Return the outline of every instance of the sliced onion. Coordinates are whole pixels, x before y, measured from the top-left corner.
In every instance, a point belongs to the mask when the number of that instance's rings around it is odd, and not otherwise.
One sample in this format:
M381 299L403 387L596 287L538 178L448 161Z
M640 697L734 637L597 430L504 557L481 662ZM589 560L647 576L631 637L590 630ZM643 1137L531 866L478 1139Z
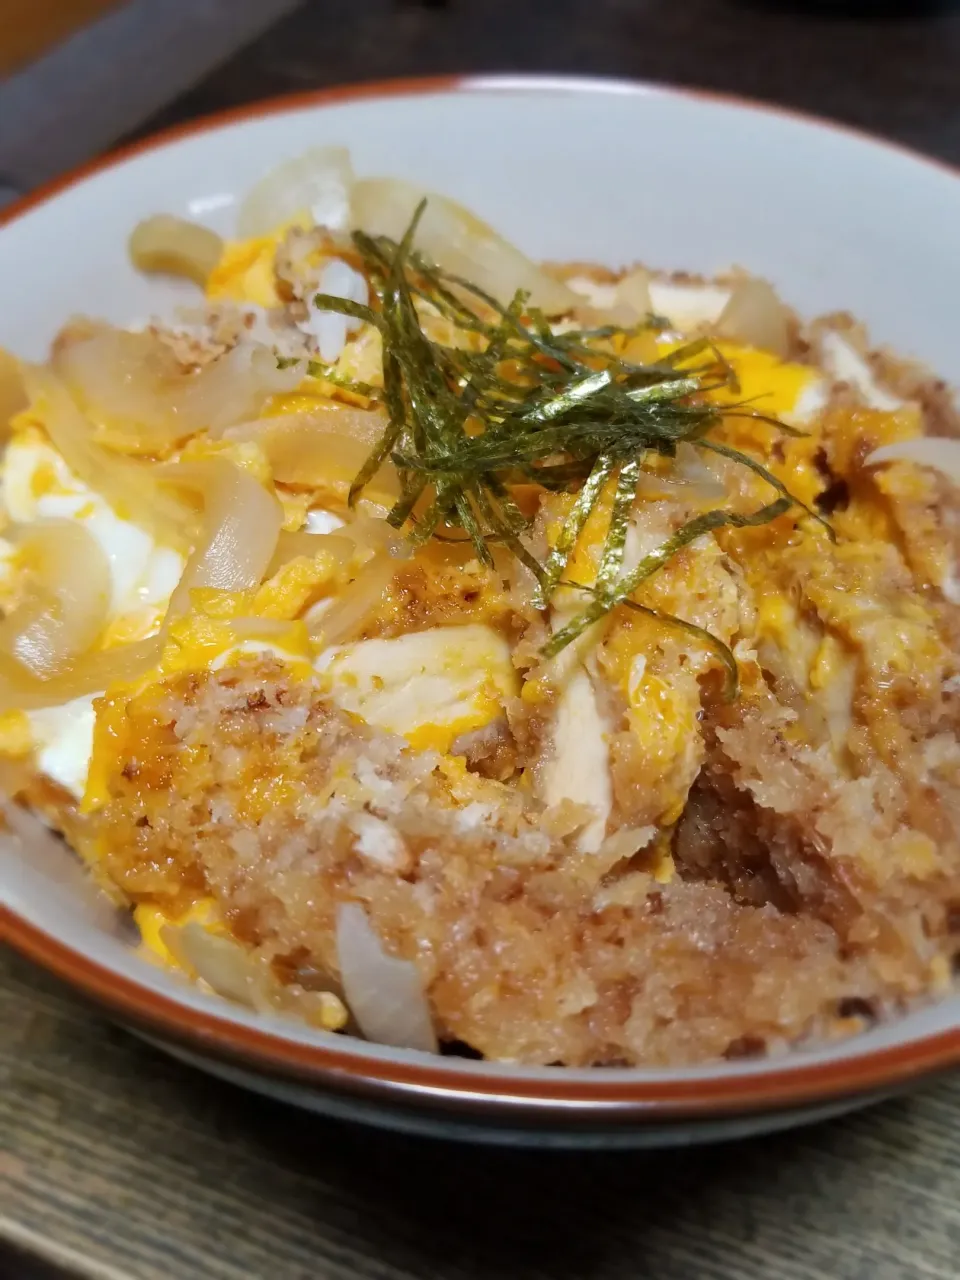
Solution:
M255 477L224 458L210 458L201 461L175 464L162 470L167 482L202 494L204 505L203 531L198 544L190 555L169 607L170 616L178 616L188 609L190 590L204 587L227 591L236 591L259 585L274 555L283 519L282 507L274 495L268 492Z
M374 554L362 567L354 580L331 601L323 601L324 608L307 615L308 632L316 642L330 646L341 644L354 637L379 608L394 579L398 561L408 558L412 552L410 544L385 521L362 515L338 529L336 536L350 539L359 547L371 550Z
M377 553L388 554L396 559L406 559L411 553L411 549L405 538L388 521L365 514L358 514L349 523L342 526L337 530L337 534L350 539L359 546Z
M362 568L352 583L336 596L332 605L313 617L308 618L308 631L314 640L327 646L342 644L355 636L378 609L395 576L397 562L390 556L375 557Z
M339 998L331 991L305 990L301 987L288 988L278 981L267 964L250 953L236 940L211 931L198 922L191 921L183 925L166 924L161 930L161 937L180 966L203 980L219 995L264 1013L285 1013L294 1015L326 1030L340 1030L346 1021L346 1012Z
M677 447L674 475L677 480L696 492L696 496L713 500L726 496L726 487L707 466L701 455L691 443L681 442Z
M960 440L950 438L927 436L903 441L886 444L873 451L866 460L867 465L901 461L910 462L939 471L955 484L960 485Z
M152 335L99 326L90 334L57 346L53 358L53 365L82 410L106 426L133 438L149 452L158 452L171 448L192 433L192 426L178 420L172 401L176 384L185 380L173 353Z
M306 445L310 434L341 437L356 442L369 452L382 435L387 425L386 417L381 409L365 410L329 401L318 403L308 411L268 416L249 422L241 423L229 429L225 434L229 439L252 440L269 447L272 438L274 449L280 457L282 447L289 446L294 453L297 445Z
M164 925L161 931L162 939L182 967L193 971L219 995L251 1007L255 1007L254 991L261 979L260 971L255 961L238 942L225 936L212 933L200 923L191 921L183 925Z
M643 498L662 498L671 496L688 500L713 502L726 496L726 487L710 470L692 445L683 441L677 448L675 463L668 472L641 472L638 485L638 494Z
M28 391L51 441L72 471L125 518L145 529L160 542L179 549L188 540L193 521L190 509L160 484L154 469L116 455L93 442L90 425L62 384L49 370L32 365L25 372Z
M305 370L299 364L281 369L273 352L263 345L243 342L195 372L185 372L168 346L152 333L135 333L103 326L90 335L61 345L54 357L54 367L84 410L116 435L119 447L131 443L148 453L166 452L199 430L209 429L214 436L230 425L255 416L270 397L292 391L301 381Z
M785 358L789 350L788 316L773 287L765 280L745 276L734 283L730 296L716 323L716 331L720 336L745 345L759 348Z
M617 302L631 308L637 316L644 317L653 310L650 292L651 275L645 268L637 267L622 277L616 287Z
M280 483L312 487L333 487L345 494L387 424L382 412L356 409L331 403L312 411L265 418L232 428L224 434L231 440L254 440L266 455L274 477ZM390 506L400 496L400 482L393 464L385 463L366 488L365 496Z
M237 227L238 235L244 239L266 235L296 218L307 215L312 223L334 230L344 230L349 226L350 196L353 174L349 153L345 148L333 146L314 148L299 156L285 161L275 167L253 186L240 206Z
M336 932L338 960L345 998L352 1014L364 1036L375 1043L436 1053L438 1047L429 1004L419 972L414 963L390 956L375 933L362 906L355 902L338 906Z
M4 430L11 419L29 404L19 359L0 347L0 433Z
M596 307L589 305L578 305L572 314L573 320L582 328L597 328L608 325L626 329L635 327L639 318L637 312L629 305L618 302L609 307Z
M420 201L426 196L429 200L416 233L415 247L441 267L478 285L496 298L501 305L508 305L519 288L530 292L530 304L553 316L573 310L579 298L568 286L556 280L474 214L448 198L426 192L407 183L390 179L369 179L355 182L351 199L352 224L373 235L385 234L398 241L403 235Z
M689 333L716 323L730 299L731 288L713 283L705 283L669 277L652 277L650 283L651 302L654 313L667 319L671 327L684 333Z
M45 679L63 673L74 659L92 647L107 621L112 585L110 567L98 542L82 524L68 519L49 519L14 527L7 535L18 551L31 577L26 597L19 607L0 622L0 651L25 667L33 675Z
M208 428L214 435L226 428L257 414L272 396L286 394L296 389L304 377L305 368L299 363L280 369L274 352L265 346L253 343L242 343L209 364L196 374L189 375L181 396L175 405L176 415L190 423L193 430Z
M355 555L355 542L337 533L327 534L315 534L304 531L293 532L281 531L273 558L266 572L266 577L272 577L279 569L292 560L301 557L313 558L320 554L325 554L331 557L338 568L346 569Z
M222 256L223 248L222 238L209 228L168 214L159 214L138 223L129 237L128 249L134 268L146 273L159 273L188 278L203 287Z
M41 679L27 672L21 663L0 652L0 713L15 709L27 711L66 703L80 697L103 690L114 684L130 683L157 664L163 651L164 638L162 634L137 642L88 653L62 674L48 679Z
M821 359L826 370L835 380L844 382L857 391L869 407L886 412L893 412L903 407L904 401L881 385L868 361L844 335L835 330L826 330L821 337Z

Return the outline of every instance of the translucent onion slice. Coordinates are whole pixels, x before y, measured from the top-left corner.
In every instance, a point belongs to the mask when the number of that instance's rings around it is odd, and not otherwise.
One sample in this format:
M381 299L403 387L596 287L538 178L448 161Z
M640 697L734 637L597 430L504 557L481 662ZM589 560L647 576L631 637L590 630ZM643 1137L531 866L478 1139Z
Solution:
M346 1012L339 998L332 991L306 990L301 986L286 987L275 978L266 962L251 954L236 940L210 931L197 921L180 926L169 924L162 927L160 935L176 960L188 973L193 972L219 995L267 1014L280 1012L304 1018L313 1025L329 1030L340 1030L346 1021Z
M572 314L573 320L584 329L611 325L620 328L629 329L635 327L640 317L634 308L624 303L617 302L610 307L596 307L589 305L579 305Z
M355 637L380 606L394 579L398 562L412 555L412 549L406 539L383 520L361 515L338 530L336 536L348 539L359 547L373 551L371 558L362 566L354 580L329 603L323 602L324 608L306 616L308 632L317 643L328 646L341 644Z
M553 316L571 311L579 301L577 293L553 278L483 221L456 202L394 179L369 179L356 182L352 190L351 211L353 225L373 235L384 234L398 240L402 237L420 200L426 195L428 203L417 231L415 247L428 258L450 272L466 278L494 296L501 305L508 305L518 289L529 290L530 304Z
M960 485L960 440L949 438L927 436L881 446L870 454L866 461L868 465L902 461L910 462L939 471L955 484Z
M346 569L355 555L356 545L352 540L337 533L327 534L313 534L305 531L293 532L281 531L273 558L266 571L266 578L271 577L281 568L291 560L301 557L313 558L319 554L329 555L337 568Z
M180 926L166 925L161 928L161 937L182 967L195 973L219 995L251 1007L255 1006L254 989L262 980L260 970L253 958L235 940L211 932L200 923L193 921Z
M644 317L653 310L650 291L651 274L644 268L637 267L623 276L616 286L616 297L618 303L628 307L639 317Z
M688 492L693 492L698 497L713 500L720 499L726 495L726 487L708 467L700 454L690 443L682 442L677 446L674 475L678 482L686 486Z
M179 583L171 599L169 616L180 616L189 606L189 594L192 589L203 587L234 591L259 585L274 556L283 519L282 507L274 495L268 492L255 477L224 458L211 458L196 462L179 463L162 469L168 483L189 489L201 495L204 503L203 531L198 544L190 555Z
M330 555L338 568L346 570L356 558L358 549L372 553L371 558L389 556L402 559L409 553L405 539L385 521L361 514L332 533L313 533L303 530L296 532L281 531L275 552L266 576L270 577L292 559L303 556L312 558L321 553Z
M128 250L134 267L142 272L166 274L190 279L201 287L205 286L209 276L220 260L223 250L223 239L209 228L168 214L159 214L138 223L129 237Z
M98 542L81 523L65 519L48 519L14 527L7 533L30 577L24 602L0 622L0 652L19 663L33 675L45 679L63 673L73 660L92 647L106 624L112 588L110 567Z
M265 346L253 343L243 343L209 364L195 375L189 375L182 395L176 406L177 415L190 422L195 431L206 427L215 435L230 426L254 416L272 396L285 394L295 390L302 381L306 371L301 362L279 369L274 351Z
M308 629L312 639L327 646L339 645L355 637L380 606L395 576L397 565L395 559L389 556L376 556L362 567L354 581L335 597L332 605L316 615L307 617Z
M280 370L274 353L263 345L244 342L194 372L185 372L167 345L154 335L99 326L91 335L59 345L53 359L54 367L84 411L114 434L117 448L132 443L140 452L163 453L205 428L215 435L231 425L256 415L271 396L292 391L302 379L304 370L299 364Z
M31 710L63 704L76 698L103 690L114 684L132 682L156 665L162 654L164 638L160 635L145 640L89 653L77 661L62 674L48 679L42 679L31 674L15 659L0 652L0 713L12 710Z
M869 362L847 336L835 330L826 330L821 337L821 362L828 373L837 381L844 382L857 391L869 407L888 412L893 412L903 407L904 401L886 388L878 381Z
M358 514L354 519L337 530L337 534L350 539L359 546L375 552L388 554L397 559L407 558L411 553L411 549L406 539L384 519L377 518L366 514Z
M381 1044L436 1053L438 1047L429 1005L421 977L414 963L394 958L387 953L371 925L363 907L355 902L338 906L336 933L338 960L344 994L351 1012L364 1036L369 1040Z
M716 323L716 331L720 336L742 344L762 349L785 358L789 350L788 315L773 287L765 280L744 276L733 285L730 296Z
M243 239L267 235L281 226L305 215L312 223L334 230L345 230L349 225L351 188L353 184L353 173L349 153L345 148L333 146L312 149L301 155L277 165L252 187L240 206L237 225L238 235Z
M72 471L90 488L101 495L119 514L148 531L158 542L181 549L189 539L194 522L190 508L162 486L154 469L115 454L95 443L92 438L91 426L60 381L48 370L34 366L25 370L28 392L54 445Z
M11 419L22 410L27 407L28 401L27 393L19 360L0 346L0 435L4 431Z
M344 496L386 426L382 411L368 411L332 404L309 412L264 418L232 428L224 434L226 439L255 441L267 456L274 478L280 483L316 488L331 487ZM386 462L365 490L365 498L391 506L401 494L399 478L392 464Z
M672 497L696 501L714 502L726 496L726 487L709 469L692 445L682 441L678 446L674 464L667 472L640 472L638 484L638 495L648 499Z

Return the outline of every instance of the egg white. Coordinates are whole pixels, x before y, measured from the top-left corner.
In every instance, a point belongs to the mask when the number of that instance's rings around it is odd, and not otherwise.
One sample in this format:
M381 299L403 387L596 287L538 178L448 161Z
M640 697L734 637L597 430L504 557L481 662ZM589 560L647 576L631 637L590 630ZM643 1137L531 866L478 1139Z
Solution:
M78 521L94 538L107 558L112 583L108 625L122 618L165 607L181 575L184 561L174 549L157 545L147 531L117 515L107 502L78 478L53 446L31 433L11 438L4 456L0 494L7 516L18 524L59 517ZM27 712L39 770L79 799L84 792L92 751L95 716L93 704L100 691L59 705ZM0 569L5 579L16 573L16 550L6 542L0 550Z

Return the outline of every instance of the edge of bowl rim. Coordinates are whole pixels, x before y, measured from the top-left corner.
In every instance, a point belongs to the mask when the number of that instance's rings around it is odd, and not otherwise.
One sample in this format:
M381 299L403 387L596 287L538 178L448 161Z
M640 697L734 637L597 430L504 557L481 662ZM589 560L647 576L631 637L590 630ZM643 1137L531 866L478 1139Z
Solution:
M960 1026L829 1062L785 1060L753 1075L690 1079L624 1079L625 1071L598 1069L596 1082L566 1079L564 1071L547 1069L541 1076L484 1075L448 1059L391 1062L364 1057L344 1049L304 1043L184 1005L92 960L4 906L0 906L0 939L101 1006L125 1020L204 1054L287 1081L376 1097L399 1105L465 1106L556 1118L660 1121L801 1107L824 1098L873 1094L898 1088L916 1077L960 1066ZM205 115L166 128L81 164L0 210L0 229L95 174L188 137L248 120L342 102L456 92L611 93L685 98L752 110L842 134L925 165L960 181L960 170L949 163L823 117L722 92L629 79L523 74L451 74L369 81L280 95Z

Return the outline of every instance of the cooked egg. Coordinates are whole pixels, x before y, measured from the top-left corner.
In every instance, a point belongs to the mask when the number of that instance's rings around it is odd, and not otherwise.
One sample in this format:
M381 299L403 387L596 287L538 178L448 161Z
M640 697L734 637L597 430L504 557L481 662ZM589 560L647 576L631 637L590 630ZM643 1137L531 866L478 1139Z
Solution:
M712 398L723 403L738 404L796 425L811 421L827 405L829 385L822 375L813 367L783 360L770 352L729 342L717 342L715 348L731 367L736 377L736 385L718 388L711 393ZM658 343L659 349L666 354L684 344L676 341Z
M732 364L739 386L716 392L717 398L726 401L745 403L747 407L798 425L815 417L826 405L829 390L825 379L814 369L809 366L782 360L770 353L757 349L719 342L717 349Z
M38 769L79 799L84 793L92 754L95 720L94 700L100 694L93 694L79 697L63 705L37 709L27 713Z
M157 545L141 527L119 516L101 496L85 485L36 427L28 424L17 428L5 452L2 479L2 506L13 521L22 523L51 518L71 518L83 524L101 547L109 565L112 587L109 618L103 641L106 645L145 637L155 631L183 569L183 560L177 551ZM93 705L97 692L61 705L33 710L26 715L39 770L79 799L84 795L92 749L95 715ZM2 557L4 587L13 591L17 566L15 551Z
M220 262L211 274L207 283L207 295L211 300L224 299L255 304L269 309L280 304L274 268L276 250L287 228L282 228L272 235L239 242L226 243Z
M158 546L143 528L123 518L98 494L86 486L36 428L28 427L15 432L5 451L2 479L2 502L12 521L22 523L49 518L69 518L77 520L93 535L108 560L112 582L111 611L114 617L129 614L142 614L146 634L156 617L156 611L165 607L181 575L184 561L174 549Z
M307 662L307 655L302 647L297 645L294 639L289 640L287 644L283 644L263 638L251 638L230 645L215 657L204 664L205 668L211 671L216 671L234 663L240 658L248 656L265 657L269 655L288 665Z
M517 680L507 642L490 627L479 625L440 627L387 639L370 639L327 651L316 661L324 688L339 705L369 723L406 737L415 748L447 752L459 735L482 727L502 716L504 699L517 693Z
M700 708L699 690L693 680L665 679L646 671L646 660L639 664L635 659L627 682L629 703L628 722L638 748L643 780L658 794L661 808L656 816L658 821L669 824L678 819L686 803L688 790L695 776L699 762L699 736L697 732L697 720Z

